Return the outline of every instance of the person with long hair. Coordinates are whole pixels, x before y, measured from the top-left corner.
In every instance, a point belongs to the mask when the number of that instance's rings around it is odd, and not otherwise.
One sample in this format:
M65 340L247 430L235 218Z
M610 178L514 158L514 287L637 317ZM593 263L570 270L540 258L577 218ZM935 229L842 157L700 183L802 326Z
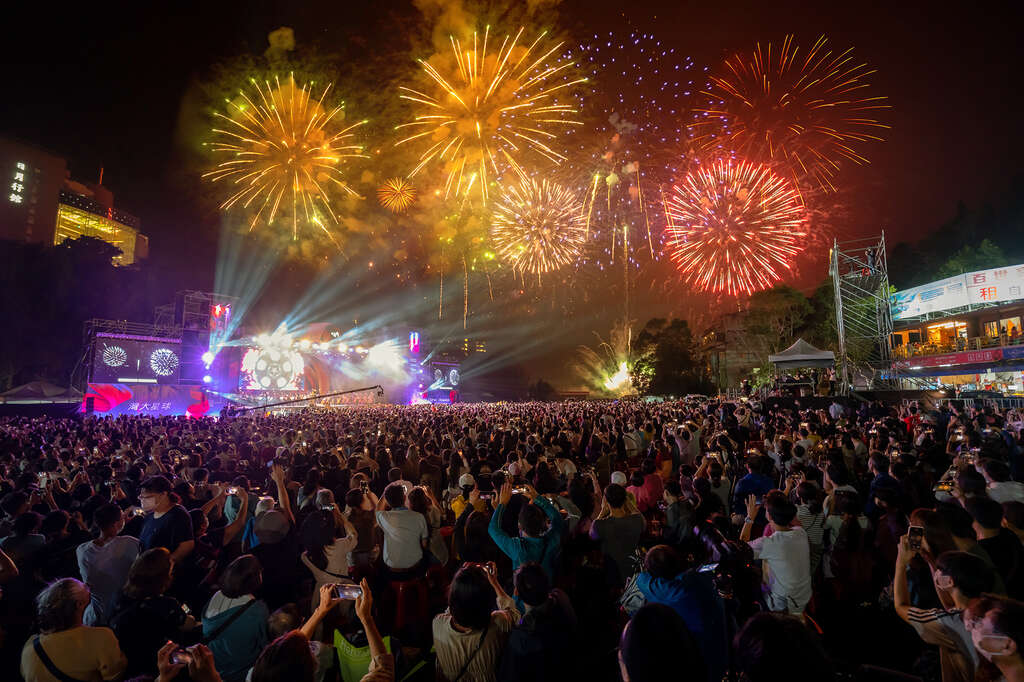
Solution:
M440 532L443 521L442 513L432 494L426 486L417 486L408 493L408 505L412 511L422 514L427 523L428 533L427 550L432 558L442 566L448 563L449 555L448 548Z
M122 591L110 623L128 660L127 675L156 675L156 654L168 639L178 640L189 635L196 627L197 623L177 599L164 593L171 587L174 562L169 551L161 546L144 552L135 560L128 574L128 580Z
M824 547L825 523L826 516L823 507L822 491L816 483L804 480L797 487L797 496L800 502L797 506L797 519L807 534L810 551L810 566L812 579L816 574L821 560Z
M379 544L377 540L378 531L376 522L375 511L378 500L374 494L369 490L368 481L364 490L362 480L356 480L357 484L348 490L345 497L345 509L343 513L356 530L357 538L357 545L352 551L349 560L350 567L356 567L362 570L368 567L379 554Z
M333 494L328 490L320 490L316 497L317 510L310 513L302 524L301 535L304 550L301 557L303 563L313 575L316 582L313 607L317 605L320 587L326 584L344 583L351 582L349 573L351 553L358 544L358 531L333 502Z
M824 575L832 586L834 595L838 601L858 601L869 593L873 567L869 533L869 522L862 512L863 506L856 494L843 491L835 493L835 513L827 516L825 530L825 545L827 549L822 562Z
M455 575L449 589L448 609L434 618L432 627L434 644L437 654L437 678L449 682L495 682L496 669L510 631L521 616L512 599L502 588L497 578L494 563L483 567L474 563L462 567ZM492 609L496 599L498 610Z

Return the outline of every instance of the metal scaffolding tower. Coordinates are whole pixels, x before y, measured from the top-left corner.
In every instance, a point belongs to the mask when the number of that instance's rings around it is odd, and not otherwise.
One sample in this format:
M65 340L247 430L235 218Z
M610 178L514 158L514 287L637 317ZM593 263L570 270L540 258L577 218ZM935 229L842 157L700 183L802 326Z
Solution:
M900 382L892 362L890 348L893 325L890 305L885 238L884 232L880 236L843 242L836 240L830 254L830 274L834 286L836 322L839 354L839 374L836 385L844 396L856 387L876 390L899 389Z

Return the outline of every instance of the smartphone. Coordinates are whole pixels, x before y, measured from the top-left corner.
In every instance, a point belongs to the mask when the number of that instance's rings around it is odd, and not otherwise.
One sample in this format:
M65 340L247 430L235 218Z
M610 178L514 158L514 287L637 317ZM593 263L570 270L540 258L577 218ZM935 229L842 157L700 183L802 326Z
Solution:
M140 508L137 508L132 511L132 515L138 517L144 516L145 515L145 511Z
M512 493L515 494L526 494L527 490L525 487L518 487L512 489Z
M233 496L237 495L238 491L238 487L229 487L227 491L227 494Z
M908 530L908 546L912 551L917 552L921 550L922 546L922 542L924 535L924 528L921 526L915 526L911 525Z
M716 570L718 566L718 563L711 563L702 565L698 568L698 572L701 573L712 572Z
M347 600L354 600L357 598L362 596L362 589L359 585L349 584L339 584L335 586L335 593L337 598Z
M361 489L363 493L365 493L369 491L369 485L367 481L361 481L360 484L360 489Z
M322 511L334 511L335 509L335 505L331 504L327 505L322 505L318 508Z
M171 653L171 663L178 665L187 665L193 662L193 657L191 653L184 649L177 649Z

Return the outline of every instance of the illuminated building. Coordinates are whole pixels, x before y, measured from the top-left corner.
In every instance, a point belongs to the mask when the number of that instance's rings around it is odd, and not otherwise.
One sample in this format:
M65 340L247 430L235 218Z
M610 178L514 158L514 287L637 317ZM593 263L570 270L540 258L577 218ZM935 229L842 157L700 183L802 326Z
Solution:
M14 241L51 243L56 219L58 199L67 175L67 168L65 160L29 145L0 138L0 178L3 182L0 198L0 238Z
M1008 395L1024 395L1024 264L1014 265L966 273L893 293L890 298L893 312L894 327L891 339L891 354L902 376L911 378L915 387L948 388L960 391L991 391Z
M486 342L476 339L464 338L462 346L462 350L467 356L473 353L486 353Z
M58 244L65 240L86 236L98 238L120 249L123 253L113 260L117 265L129 265L148 255L148 249L146 237L138 232L139 221L135 216L105 205L92 197L65 189L60 192L53 243ZM68 183L72 188L78 183Z
M65 240L86 236L98 238L122 250L122 255L113 260L117 265L129 265L148 256L148 240L139 230L139 220L135 216L115 208L113 194L102 185L102 168L98 183L79 183L70 179L66 160L28 144L0 137L0 177L4 181L0 195L0 238L31 243L59 244Z

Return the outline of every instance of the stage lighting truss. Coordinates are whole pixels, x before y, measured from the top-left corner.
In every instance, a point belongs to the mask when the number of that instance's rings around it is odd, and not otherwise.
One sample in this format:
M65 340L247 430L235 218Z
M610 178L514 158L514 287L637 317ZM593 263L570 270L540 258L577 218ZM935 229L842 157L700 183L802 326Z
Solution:
M151 353L150 358L150 366L155 375L167 377L173 375L177 368L179 363L178 355L170 349L166 348L158 348Z
M102 362L108 367L113 368L117 368L125 366L128 358L126 350L120 346L114 345L109 346L105 346L102 352Z

